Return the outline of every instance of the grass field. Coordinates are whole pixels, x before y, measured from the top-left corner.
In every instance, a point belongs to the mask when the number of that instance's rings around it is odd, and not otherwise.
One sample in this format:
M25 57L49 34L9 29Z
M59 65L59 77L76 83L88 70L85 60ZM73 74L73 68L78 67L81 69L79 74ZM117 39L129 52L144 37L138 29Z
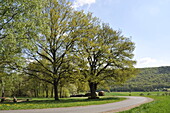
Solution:
M54 101L53 98L31 98L33 99L29 102L14 103L10 102L0 103L0 110L7 110L26 109L33 109L52 108L65 107L80 106L93 105L109 103L115 102L123 100L123 98L117 98L113 96L130 96L128 95L136 96L140 96L140 95L152 98L154 99L154 101L150 103L144 104L136 108L127 111L119 112L122 113L170 113L170 96L168 96L164 95L164 92L131 92L133 93L125 92L112 92L110 93L106 93L106 96L96 100L90 100L84 97L79 98L73 97L75 98L64 98L59 101Z
M154 101L150 103L144 104L140 106L127 111L119 112L120 113L170 113L170 96L166 96L164 92L148 92L150 93L146 92L134 92L130 93L124 92L114 92L116 93L111 92L113 93L108 93L108 95L115 95L124 96L128 96L129 94L133 96L140 96L142 94L144 96L149 97L154 99Z
M106 97L102 97L99 99L87 99L87 97L75 98L77 97L71 98L63 98L59 100L61 101L54 101L54 99L52 98L31 98L33 99L29 102L25 102L17 103L10 102L0 103L0 110L9 110L26 109L36 109L51 108L68 107L78 106L95 105L109 103L120 101L125 99L123 98L112 97L114 96L111 97L107 96Z

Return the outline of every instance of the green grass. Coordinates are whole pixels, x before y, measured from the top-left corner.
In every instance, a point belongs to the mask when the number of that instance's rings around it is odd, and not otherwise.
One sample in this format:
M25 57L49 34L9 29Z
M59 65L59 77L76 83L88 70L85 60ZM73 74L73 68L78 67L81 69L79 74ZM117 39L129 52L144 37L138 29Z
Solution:
M119 101L124 100L124 98L110 97L106 96L108 97L102 97L99 99L95 99L94 101L94 99L80 98L64 98L59 101L54 101L53 98L48 98L50 99L44 98L33 98L32 101L28 102L13 103L11 102L0 103L0 110L9 110L26 109L36 109L51 108L68 107L79 106L94 105L110 103Z
M163 96L161 95L165 93L163 92L131 92L133 93L125 92L112 92L110 93L106 93L106 96L104 97L100 97L100 99L96 99L96 100L91 99L91 100L84 97L79 98L73 97L75 98L64 98L59 101L54 101L53 98L31 98L33 99L29 102L14 103L10 102L0 103L0 110L8 110L27 109L37 109L50 108L69 107L78 106L95 105L109 103L120 101L125 99L121 98L117 98L113 96L128 96L129 94L133 96L139 96L141 93L145 95L143 96L149 97L154 99L154 101L150 103L144 104L140 106L127 111L119 112L122 113L170 113L170 96Z
M133 96L139 96L141 93L145 95L143 96L149 97L154 99L154 101L150 103L144 104L140 106L127 111L119 112L120 113L170 113L170 96L166 96L164 95L163 97L164 92L131 92L133 93L125 92L116 92L112 93L108 93L107 95L113 95L124 96L128 96L130 94Z
M156 100L154 100L154 101L150 103L144 104L140 106L127 111L119 112L122 113L170 113L170 96L147 96Z
M144 94L144 96L148 96L149 94L157 96L157 95L161 95L165 93L163 92L130 92L132 93L128 92L112 92L110 93L106 93L107 96L129 96L129 94L132 96L140 96L140 94Z

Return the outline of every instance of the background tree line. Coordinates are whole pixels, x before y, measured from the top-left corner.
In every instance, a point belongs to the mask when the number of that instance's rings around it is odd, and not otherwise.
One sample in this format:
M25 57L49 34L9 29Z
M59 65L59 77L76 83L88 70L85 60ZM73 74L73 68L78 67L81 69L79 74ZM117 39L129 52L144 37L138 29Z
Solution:
M82 11L73 10L71 2L64 0L15 0L17 1L9 0L5 1L3 0L0 2L1 8L0 12L1 17L0 30L0 50L1 48L0 55L1 59L0 63L1 71L1 82L2 96L5 96L7 91L9 95L17 95L21 96L24 95L39 96L39 95L48 97L50 95L57 100L62 96L63 90L70 93L72 88L76 89L76 92L87 90L89 89L91 93L91 98L96 98L95 92L100 84L112 84L125 82L125 81L136 73L134 66L135 62L133 59L133 53L135 46L133 42L128 38L122 35L120 31L113 30L108 24L101 22L97 17L93 17L92 13L85 13ZM11 84L18 86L13 88Z
M132 78L126 82L126 83L122 85L124 86L112 86L111 91L161 91L167 89L169 89L170 87L170 67L168 66L164 67L160 67L146 68L140 68L138 69L140 73L134 78Z

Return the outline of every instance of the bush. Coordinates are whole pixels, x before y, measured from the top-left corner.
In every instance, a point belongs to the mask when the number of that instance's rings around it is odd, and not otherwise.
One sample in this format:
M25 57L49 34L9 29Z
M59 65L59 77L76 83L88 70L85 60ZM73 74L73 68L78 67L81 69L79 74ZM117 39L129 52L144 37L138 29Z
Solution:
M144 96L143 92L142 94L141 92L140 96Z
M151 93L146 94L149 95L151 95Z

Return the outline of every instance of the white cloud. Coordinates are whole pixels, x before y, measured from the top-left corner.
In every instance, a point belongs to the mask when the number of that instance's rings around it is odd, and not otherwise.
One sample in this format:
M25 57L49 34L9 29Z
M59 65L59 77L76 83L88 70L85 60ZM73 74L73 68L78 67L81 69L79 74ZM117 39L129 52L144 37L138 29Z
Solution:
M136 66L134 67L138 68L151 67L155 67L166 66L170 66L170 62L164 61L165 60L160 60L148 57L146 57L144 58L138 59L137 62Z
M145 58L143 58L139 60L140 65L141 64L143 64L147 65L147 64L156 62L156 59L151 58L147 57Z
M96 0L75 0L73 3L73 8L75 8L76 9L85 5L88 5L88 7L92 4L96 2Z

